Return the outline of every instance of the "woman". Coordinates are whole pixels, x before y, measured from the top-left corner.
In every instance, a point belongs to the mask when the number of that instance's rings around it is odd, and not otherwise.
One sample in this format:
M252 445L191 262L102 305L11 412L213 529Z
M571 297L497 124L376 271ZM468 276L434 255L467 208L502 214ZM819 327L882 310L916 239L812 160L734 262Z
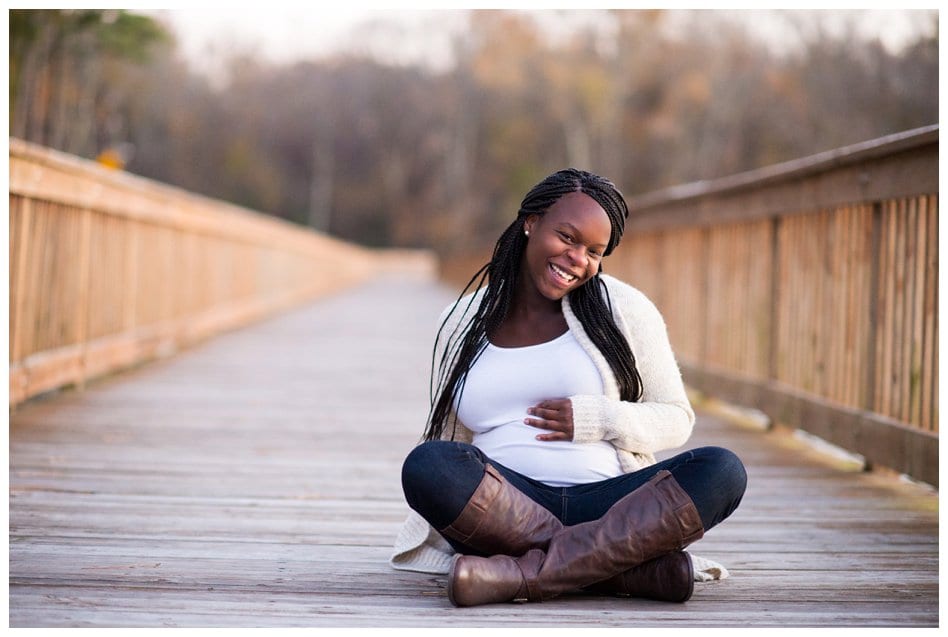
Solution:
M526 195L516 219L498 239L491 261L475 277L477 289L444 311L433 357L432 405L424 441L405 460L402 475L405 498L413 511L397 541L393 567L443 573L448 559L448 597L456 607L510 601L538 601L579 589L684 602L692 595L695 574L692 556L681 550L736 510L747 484L743 464L729 451L713 447L695 449L656 464L654 452L684 445L695 421L659 312L641 292L602 273L602 262L620 241L629 210L621 194L608 179L570 168L547 177Z

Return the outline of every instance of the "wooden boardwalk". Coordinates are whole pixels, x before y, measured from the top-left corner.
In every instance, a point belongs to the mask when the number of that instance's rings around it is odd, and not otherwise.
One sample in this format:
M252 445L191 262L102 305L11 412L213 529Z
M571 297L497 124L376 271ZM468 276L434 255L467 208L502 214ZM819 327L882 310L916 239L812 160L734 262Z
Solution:
M10 553L9 608L11 626L620 626L938 626L938 511L935 491L843 466L792 437L761 433L701 410L691 446L716 444L736 450L748 466L749 488L735 515L692 547L694 553L725 563L731 578L697 586L693 599L683 606L638 600L573 596L541 604L455 609L447 602L444 577L393 571L386 562L406 510L398 479L401 460L416 442L426 413L427 375L435 318L452 293L426 280L378 280L253 327L221 337L179 355L91 385L83 392L69 392L25 404L10 416Z

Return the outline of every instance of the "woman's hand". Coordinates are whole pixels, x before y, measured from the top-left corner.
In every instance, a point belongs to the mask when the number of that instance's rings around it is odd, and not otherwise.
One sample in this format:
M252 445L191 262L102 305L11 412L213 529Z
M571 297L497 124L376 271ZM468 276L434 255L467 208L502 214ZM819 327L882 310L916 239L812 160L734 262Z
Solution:
M554 433L537 435L536 439L542 441L572 441L574 432L572 403L569 398L545 400L526 411L535 418L524 418L525 424L542 429L548 430Z

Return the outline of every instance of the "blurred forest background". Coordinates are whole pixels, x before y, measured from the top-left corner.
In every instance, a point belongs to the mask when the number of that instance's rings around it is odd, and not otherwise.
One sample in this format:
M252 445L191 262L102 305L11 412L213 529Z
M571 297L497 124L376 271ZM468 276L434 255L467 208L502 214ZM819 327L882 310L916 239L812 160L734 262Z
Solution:
M665 28L669 16L663 11L609 11L606 28L583 28L566 37L549 38L532 15L511 11L471 11L467 29L453 41L453 63L446 71L348 53L288 64L264 63L251 54L233 53L224 78L214 82L188 66L169 27L152 17L118 10L10 10L10 135L122 167L131 172L277 216L370 246L432 247L440 254L481 252L514 217L520 199L532 185L550 172L572 164L611 177L629 196L689 181L718 177L937 122L938 108L938 12L925 11L931 29L897 52L875 39L854 37L852 29L833 34L817 21L786 12L802 46L779 52L750 27L710 11L696 11L673 30Z

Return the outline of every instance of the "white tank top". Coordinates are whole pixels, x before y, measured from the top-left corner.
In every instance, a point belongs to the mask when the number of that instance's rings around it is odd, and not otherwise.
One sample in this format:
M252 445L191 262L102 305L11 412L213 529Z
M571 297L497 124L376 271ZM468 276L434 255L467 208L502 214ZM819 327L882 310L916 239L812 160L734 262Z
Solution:
M526 347L502 348L489 343L468 374L460 402L456 407L458 417L474 434L473 443L490 458L517 472L552 486L562 487L602 480L622 474L615 448L607 441L579 444L569 441L538 441L535 437L548 431L524 424L528 409L545 400L584 394L602 395L603 389L601 377L593 361L576 340L571 330L551 341Z

